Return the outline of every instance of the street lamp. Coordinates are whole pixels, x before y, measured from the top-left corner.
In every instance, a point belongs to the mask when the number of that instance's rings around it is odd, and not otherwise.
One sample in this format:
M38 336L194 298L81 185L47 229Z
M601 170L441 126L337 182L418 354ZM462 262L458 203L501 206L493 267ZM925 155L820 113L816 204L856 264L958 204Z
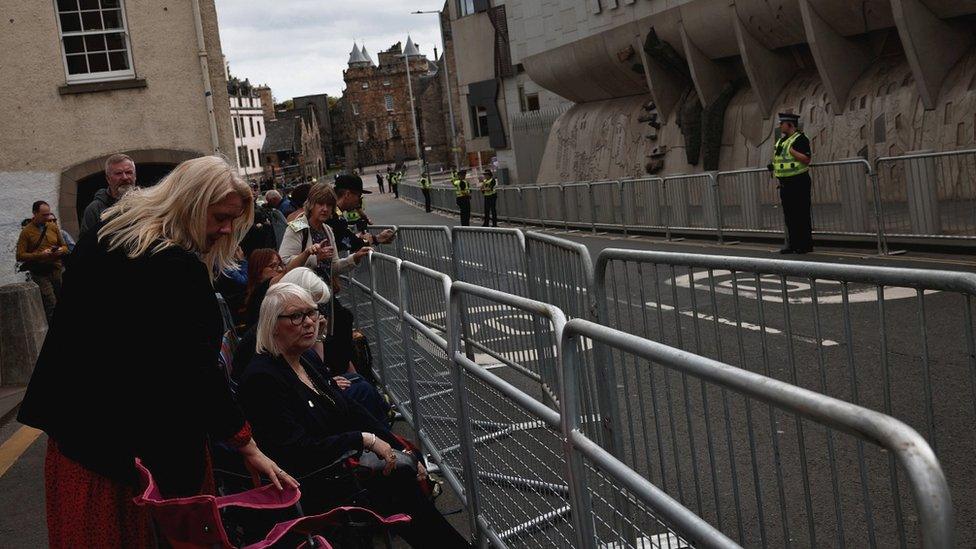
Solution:
M456 169L460 168L458 156L457 135L451 94L449 64L446 58L444 58L445 82L449 112L451 132L451 140L453 161L453 165ZM446 55L446 43L444 37L443 21L438 10L429 10L423 11L419 10L410 13L413 14L438 14L440 35L442 43L442 57Z
M414 102L414 97L412 89L412 82L410 74L410 58L419 56L420 52L412 41L409 35L404 49L403 56L405 60L411 111L411 115L415 140L416 157L418 161L422 163L420 148L418 125L416 117L416 110Z

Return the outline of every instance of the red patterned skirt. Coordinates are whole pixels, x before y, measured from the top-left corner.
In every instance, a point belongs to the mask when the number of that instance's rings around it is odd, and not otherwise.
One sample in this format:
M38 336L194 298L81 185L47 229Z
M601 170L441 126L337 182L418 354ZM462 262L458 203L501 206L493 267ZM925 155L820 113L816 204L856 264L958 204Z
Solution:
M132 500L138 494L136 488L123 484L91 471L62 454L54 440L49 438L45 464L45 491L49 545L51 549L101 548L108 549L138 549L155 547L149 513L146 509L135 505ZM202 493L214 493L214 484L209 452L207 452L207 463Z

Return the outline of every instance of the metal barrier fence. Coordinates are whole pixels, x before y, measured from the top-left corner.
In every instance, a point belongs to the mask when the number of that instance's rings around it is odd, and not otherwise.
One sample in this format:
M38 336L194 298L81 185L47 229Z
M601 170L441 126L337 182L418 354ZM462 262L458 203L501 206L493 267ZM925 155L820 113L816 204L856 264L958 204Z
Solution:
M564 430L571 444L587 447L586 413L579 404L581 380L593 374L579 368L578 348L595 339L612 350L613 357L608 374L621 402L632 400L636 389L640 403L654 406L653 412L636 416L618 451L627 465L676 497L680 503L745 546L852 546L894 547L895 541L874 530L870 514L865 525L851 516L853 509L838 509L835 516L827 506L819 505L841 490L841 483L870 482L867 472L838 478L837 471L846 469L832 460L795 465L787 458L785 444L775 442L781 431L793 428L784 419L793 416L802 453L804 441L856 446L858 454L890 455L904 472L921 528L918 539L908 539L908 546L953 547L952 512L949 490L935 455L916 431L892 417L795 386L581 319L568 322L563 331L564 392L562 397ZM590 491L612 517L603 519L600 540L612 535L620 545L638 546L628 529L615 528L628 506L614 502L614 489L603 493ZM768 415L771 430L768 440L755 431ZM860 486L867 506L877 486ZM704 434L694 431L692 417L704 417ZM707 456L695 442L707 441ZM680 382L684 391L671 391ZM709 415L721 420L710 425Z
M903 156L878 158L874 175L878 192L884 234L891 236L920 235L952 239L976 239L976 150L912 154Z
M397 230L396 245L396 253L399 258L405 261L409 261L451 276L454 271L453 253L450 228L443 226L405 226Z
M940 458L956 501L976 501L976 465L970 457L976 448L976 365L976 340L973 323L976 274L968 273L805 262L756 258L607 249L597 259L595 288L602 324L891 415L922 432ZM804 431L800 420L738 407L750 417L736 434L772 444L773 461L754 459L743 468L754 473L789 464L800 469L803 482L786 482L779 471L774 483L781 505L781 514L768 517L767 533L784 528L783 540L798 536L803 517L817 516L817 524L825 524L827 510L832 510L841 535L846 531L841 518L860 506L861 521L854 526L847 520L847 536L853 527L874 545L915 545L908 532L916 512L902 507L900 494L909 493L904 478L899 478L894 454L868 453L861 446L845 447L828 433L825 438ZM729 406L681 377L657 376L640 385L633 371L625 377L636 397L622 399L610 437L620 441L651 428L660 442L679 433L692 446L681 453L675 447L658 449L659 463L644 463L656 483L666 482L679 490L679 500L700 512L716 479L707 482L715 467L702 466L705 454L712 461L721 445L715 439L727 423L716 406ZM959 508L959 539L969 539L976 534L976 508ZM734 507L738 515L758 512L745 498ZM817 499L810 493L821 486L832 486L832 492ZM838 479L855 472L861 486ZM786 501L788 492L805 496ZM648 415L660 423L645 425ZM805 544L815 538L812 527ZM613 356L602 361L613 365Z
M662 232L671 240L674 233L711 234L722 244L727 233L758 234L782 233L783 221L776 180L764 168L609 181L502 187L498 190L499 219L516 223L579 229ZM815 234L865 237L875 239L880 254L889 254L887 237L931 237L953 240L976 240L976 149L878 158L873 166L863 158L813 163L810 168L812 180L811 212ZM457 212L451 188L435 188L432 193L450 192L451 196L434 201L434 208ZM481 194L473 192L473 214L482 216ZM418 190L403 195L414 202L423 203Z
M735 547L728 535L747 545L830 544L951 546L952 508L938 461L921 436L892 418L782 382L578 319L566 323L562 311L553 305L449 279L445 274L374 252L367 263L372 284L368 290L355 279L340 299L360 300L357 311L371 310L374 316L362 319L377 347L384 385L468 510L474 529L495 546L657 547ZM533 364L546 383L535 383L508 363L460 353L473 329L480 334L493 329L509 351L534 351L515 364ZM549 237L530 236L528 250L545 260L528 259L529 268L550 261L553 251L580 252ZM901 506L903 523L897 532L885 526L877 495L890 486ZM615 441L601 440L602 425L622 426L623 411L639 405L652 408L631 419ZM796 461L791 436L799 430L799 439L829 459ZM906 473L892 484L883 473L885 456ZM557 272L550 265L527 278L540 281ZM520 319L501 318L489 306L521 313ZM962 277L953 284L969 287L971 280ZM875 457L875 444L889 453ZM855 454L863 466L851 469ZM789 475L795 465L801 468L799 476ZM609 361L591 360L602 352ZM556 408L544 405L548 400L559 401ZM363 300L355 296L363 288L367 293ZM842 505L831 508L831 496ZM610 382L592 383L596 376Z

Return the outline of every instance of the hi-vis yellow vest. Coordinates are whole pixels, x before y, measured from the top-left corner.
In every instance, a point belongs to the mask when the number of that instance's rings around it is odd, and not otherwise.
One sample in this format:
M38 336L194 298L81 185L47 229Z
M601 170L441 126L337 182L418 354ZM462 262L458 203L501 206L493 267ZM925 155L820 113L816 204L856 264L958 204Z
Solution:
M481 189L484 196L486 197L495 195L497 191L496 186L496 181L494 177L482 181Z
M782 178L794 176L806 173L809 169L808 165L801 162L792 155L790 151L794 143L802 133L796 130L790 137L783 136L776 142L772 161L774 178Z
M470 196L470 189L467 181L459 176L455 176L452 180L452 184L454 187L455 193L457 197L465 197Z
M430 189L431 187L431 183L429 178L427 177L421 177L420 181L420 185L422 189Z

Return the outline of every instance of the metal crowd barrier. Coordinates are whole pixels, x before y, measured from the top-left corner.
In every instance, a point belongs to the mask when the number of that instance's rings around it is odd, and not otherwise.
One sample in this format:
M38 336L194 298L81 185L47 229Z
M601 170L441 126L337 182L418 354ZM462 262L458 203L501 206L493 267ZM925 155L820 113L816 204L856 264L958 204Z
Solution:
M719 243L725 243L727 233L746 234L783 233L783 222L777 182L765 168L761 168L609 181L499 187L498 194L499 219L514 223L559 226L568 229L662 232L670 240L677 234L713 234ZM865 237L875 239L880 254L890 254L887 237L918 237L951 240L976 240L976 149L878 158L873 166L863 157L811 164L812 187L811 210L815 234ZM456 213L452 189L441 187L444 197L434 202L436 208ZM473 191L473 214L484 215L480 192ZM403 195L409 200L423 204L418 190Z
M830 509L812 504L842 489L840 483L870 482L869 473L838 479L835 472L845 467L832 461L804 464L794 472L782 446L777 448L775 429L767 440L752 430L768 415L771 427L785 431L795 427L784 420L792 416L801 442L824 441L851 442L861 455L870 452L889 455L904 471L919 522L918 539L907 539L907 546L953 547L953 512L947 484L936 456L916 431L892 417L824 395L585 320L570 320L563 330L563 421L572 463L577 453L592 459L592 444L584 426L586 414L580 404L580 380L593 374L579 368L578 348L587 340L597 340L612 350L615 357L606 373L620 400L631 400L636 386L641 404L654 406L653 412L639 415L640 425L631 425L617 452L625 465L674 495L683 506L663 506L674 513L665 524L695 517L706 520L745 546L874 546L893 547L896 541L875 531L869 515L866 525L846 510L833 515ZM587 500L579 504L590 511L598 501L603 512L594 512L602 543L610 534L620 546L640 546L629 529L614 528L623 517L630 524L639 524L630 505L620 505L617 486L604 490L579 490ZM692 417L705 416L705 436L692 430ZM874 486L861 485L863 499L870 504ZM833 482L818 483L822 471L834 471ZM722 419L709 428L707 417L713 413ZM584 475L582 464L576 461L574 479ZM683 385L683 393L672 394L671 385ZM701 447L697 442L707 441L707 461ZM672 398L681 402L677 411L671 409ZM658 460L664 468L663 475L655 472Z
M891 415L920 431L939 457L956 501L976 501L975 469L971 456L976 447L976 339L973 322L976 274L969 273L822 263L757 258L608 249L596 261L595 289L601 324ZM781 513L764 517L767 534L784 531L771 545L803 535L798 526L808 516L825 525L833 512L840 542L846 529L842 517L857 511L862 517L845 525L882 545L916 546L909 533L916 511L904 508L900 496L909 490L898 474L895 454L869 453L860 445L846 447L829 432L823 436L804 431L801 422L780 415L738 407L749 419L733 429L738 437L746 436L755 453L755 440L767 442L772 460L755 456L735 465L741 477L777 487L778 493L758 492L781 503ZM657 447L654 461L642 462L652 481L678 487L681 501L700 513L719 513L701 498L730 487L711 477L718 465L703 466L705 456L712 464L722 447L721 431L728 428L727 412L717 407L730 405L682 376L651 376L642 385L633 371L624 378L638 397L621 400L608 438L624 439L653 430ZM959 508L960 540L976 536L976 507ZM734 507L723 505L724 511L747 516L763 506L741 497ZM809 529L806 545L829 535ZM790 477L778 471L788 465L800 474ZM610 381L595 380L595 387L613 386ZM619 364L621 360L605 356L602 363ZM827 494L811 495L822 487L831 487ZM775 467L775 479L762 476Z
M475 532L494 546L652 547L822 545L951 547L953 511L946 482L935 454L915 431L891 417L774 378L783 373L767 363L761 375L578 318L568 322L557 306L452 279L442 273L373 251L366 263L371 283L367 289L354 278L339 299L359 301L357 311L372 311L372 317L358 319L373 338L383 384L467 510ZM583 250L551 238L530 234L527 264L530 293L551 275L562 274L558 264L580 261ZM500 360L487 352L460 352L480 335L497 355L522 353L520 360ZM852 267L795 262L812 278ZM969 276L946 281L954 290L976 288ZM572 275L550 281L559 290L584 281ZM903 272L892 283L918 285L914 272ZM895 499L895 526L879 494ZM537 373L544 383L534 383L519 367ZM764 335L764 356L773 356L770 337ZM610 268L601 256L596 276ZM659 314L665 307L647 307L644 314ZM863 283L866 275L851 274L852 282Z

